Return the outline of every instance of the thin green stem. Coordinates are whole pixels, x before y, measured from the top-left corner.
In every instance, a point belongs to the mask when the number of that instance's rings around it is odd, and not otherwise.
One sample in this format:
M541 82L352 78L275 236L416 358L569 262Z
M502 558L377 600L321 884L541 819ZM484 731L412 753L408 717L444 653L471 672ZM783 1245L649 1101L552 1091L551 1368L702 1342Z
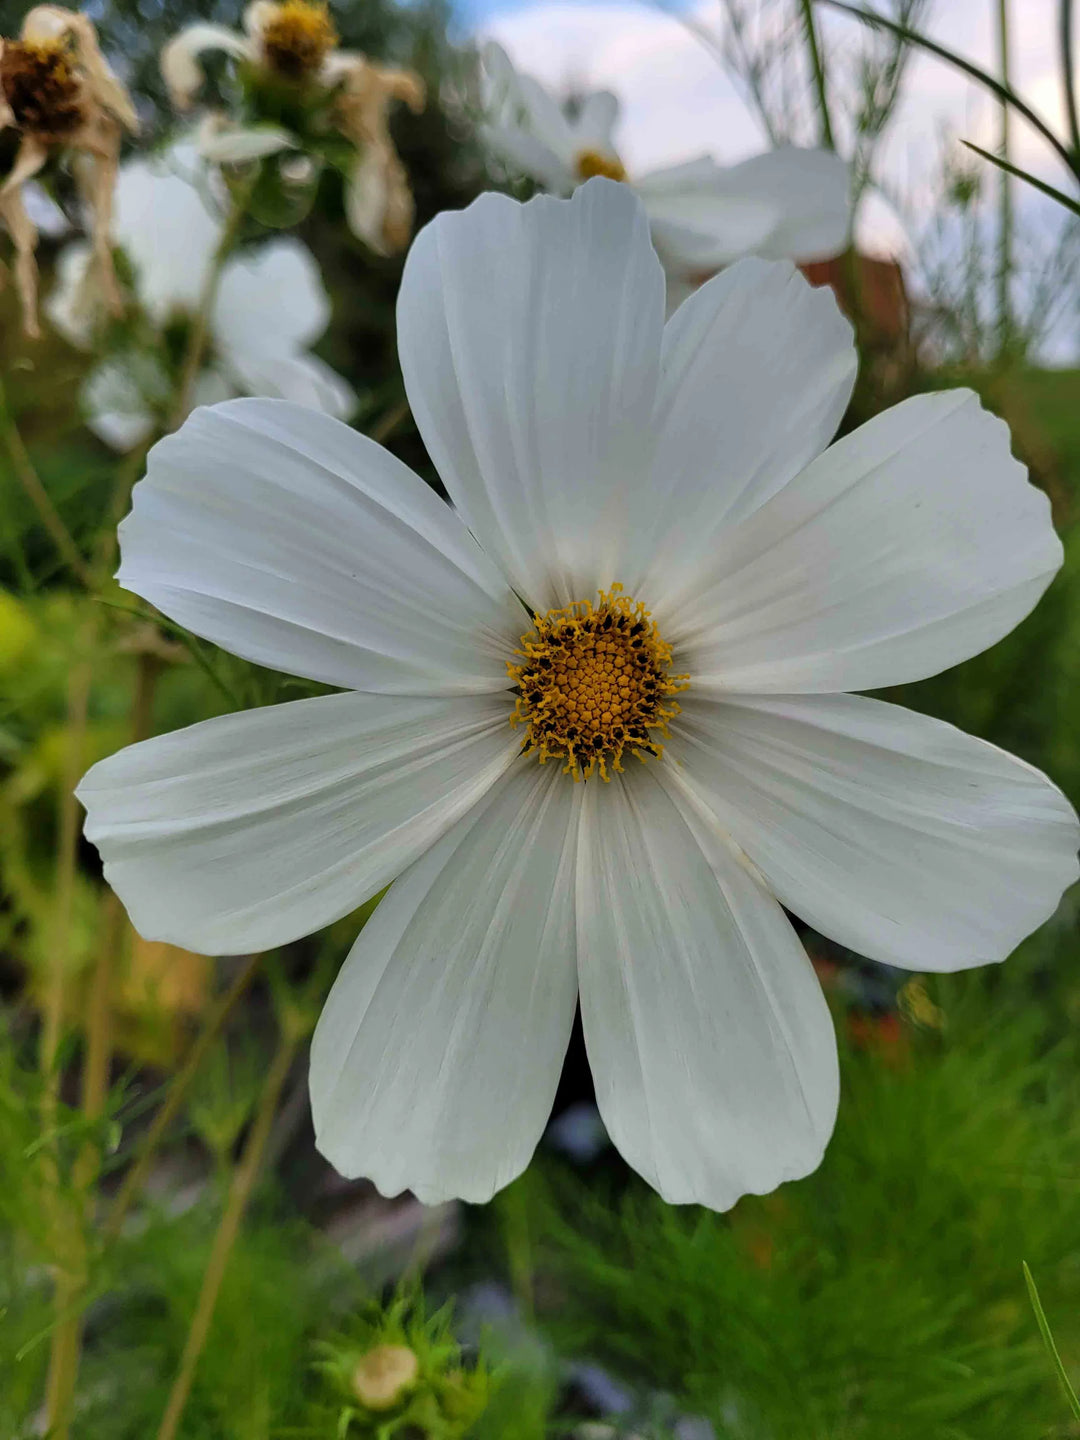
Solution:
M1080 163L1080 114L1078 110L1074 69L1075 58L1074 54L1073 31L1074 0L1060 0L1059 11L1059 35L1063 89L1068 124L1072 148L1078 163Z
M410 414L410 408L407 400L402 399L379 419L369 432L369 438L381 444L385 442L397 429Z
M0 381L0 436L8 453L15 476L53 542L64 564L83 585L91 588L93 581L92 573L54 504L38 474L24 443L15 420L8 407L5 389Z
M249 1136L232 1182L211 1251L198 1300L192 1318L180 1363L156 1440L175 1440L191 1389L198 1363L207 1339L229 1259L258 1174L281 1092L298 1048L299 1037L290 1030L283 1034L271 1065Z
M1003 99L1001 105L999 150L1003 164L1000 169L998 253L996 271L998 349L999 358L1004 356L1010 348L1013 330L1011 296L1013 222L1011 161L1010 154L1010 108ZM1000 79L1004 90L1010 89L1010 34L1008 0L997 0L997 36Z
M828 100L827 79L813 12L813 0L800 0L806 44L811 66L819 114L822 144L827 148L835 151L836 147Z
M875 12L864 10L843 0L817 0L817 2L846 13L872 26L888 30L899 38L930 53L968 75L1007 103L1041 134L1073 175L1080 181L1080 155L1075 156L1053 131L1044 119L1017 94L994 77L971 62L926 37Z
M1075 214L1080 215L1080 200L1075 199L1036 177L1014 165L1008 164L999 156L980 147L972 142L964 140L962 144L983 159L1030 185L1054 200Z
M68 978L79 829L78 804L73 793L83 768L92 668L89 660L83 660L73 669L69 683L67 726L68 748L60 804L51 971L46 992L40 1050L40 1065L43 1077L42 1126L45 1135L55 1131L59 1099L60 1077L58 1062L64 1019L66 982ZM85 1279L85 1244L80 1219L66 1213L61 1191L60 1160L54 1145L48 1146L42 1161L52 1209L52 1245L57 1277L55 1297L57 1324L52 1333L45 1402L47 1429L53 1440L67 1440L70 1429L81 1325L77 1303ZM85 638L89 649L92 626Z
M233 195L231 208L206 278L183 361L173 409L166 429L171 432L181 425L189 412L192 391L202 365L208 343L210 317L216 297L224 265L232 251L239 235L258 173L257 167L252 178Z
M234 1009L249 987L259 968L261 955L254 955L249 959L215 1007L191 1048L183 1065L170 1084L168 1094L137 1150L136 1157L113 1201L105 1220L103 1231L106 1240L113 1240L119 1235L126 1215L143 1188L154 1156L162 1140L178 1114L189 1089L206 1055L216 1040Z

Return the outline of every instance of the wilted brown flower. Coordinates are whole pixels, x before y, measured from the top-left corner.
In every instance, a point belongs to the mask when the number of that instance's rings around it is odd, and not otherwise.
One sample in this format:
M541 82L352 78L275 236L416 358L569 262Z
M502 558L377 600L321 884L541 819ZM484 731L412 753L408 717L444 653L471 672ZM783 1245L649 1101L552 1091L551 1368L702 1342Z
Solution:
M325 5L308 0L253 0L244 13L244 34L202 22L189 27L167 44L161 55L161 70L174 103L181 109L189 108L204 80L199 58L208 51L224 52L278 81L296 86L298 97L310 96L313 115L328 110L331 125L357 148L357 158L346 188L346 210L350 228L374 250L385 255L404 248L411 236L414 206L408 178L392 142L388 122L391 102L403 101L416 113L424 106L424 83L414 72L380 66L359 53L337 50L337 33ZM201 147L207 158L224 163L248 161L288 149L304 150L304 137L269 125L230 125L224 116L214 116L202 132Z
M91 216L92 239L103 292L110 307L118 310L121 300L113 268L110 238L112 200L123 130L138 131L138 120L130 96L102 56L93 24L84 16L54 5L41 5L26 14L18 40L0 40L0 128L15 128L22 136L13 167L0 186L0 214L11 232L15 251L14 269L26 334L34 339L40 334L37 318L37 232L25 209L22 189L59 149L70 150L76 156L75 175Z
M341 133L358 149L359 157L346 192L346 208L349 227L379 253L393 253L405 247L412 233L414 205L408 178L393 143L388 126L390 104L394 100L404 101L415 114L424 107L424 84L414 72L381 67L360 55L343 53L331 59L338 62L341 88L335 107L335 117Z

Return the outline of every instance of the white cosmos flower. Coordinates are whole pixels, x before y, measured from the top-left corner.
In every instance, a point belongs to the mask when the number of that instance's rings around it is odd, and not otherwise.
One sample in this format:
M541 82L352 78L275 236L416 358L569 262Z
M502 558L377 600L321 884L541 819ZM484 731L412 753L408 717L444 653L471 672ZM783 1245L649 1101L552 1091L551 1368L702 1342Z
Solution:
M566 200L485 195L462 213L440 215L413 244L400 293L397 334L410 406L453 508L380 446L320 414L253 399L202 409L154 449L122 530L120 582L187 628L251 661L343 688L341 693L218 718L123 750L90 770L78 792L107 873L143 936L213 953L253 952L316 931L395 881L355 944L329 997L312 1046L311 1090L318 1147L343 1174L370 1176L383 1192L484 1201L525 1167L549 1113L579 997L601 1117L621 1153L665 1198L723 1207L817 1166L832 1128L838 1097L837 1052L826 1003L782 904L843 944L895 966L944 971L1001 959L1051 912L1076 873L1077 819L1061 792L1030 766L935 719L841 691L924 678L993 644L1030 611L1062 560L1046 501L1010 454L1007 428L965 390L912 398L826 449L847 403L857 363L850 330L829 293L812 290L789 264L744 260L704 286L664 325L664 283L643 210L627 187L597 179ZM576 782L563 764L571 733L598 735L608 777ZM619 717L645 736L613 768ZM549 764L522 749L531 738L547 743ZM678 703L667 740L656 723Z
M575 115L570 115L536 79L517 71L501 46L489 41L483 48L487 117L480 134L502 161L555 194L567 195L591 176L602 175L631 184L649 215L654 245L669 274L677 280L716 269L746 255L806 262L834 257L848 245L851 211L850 168L831 151L781 147L725 169L708 155L630 179L612 140L620 109L616 97L605 90L585 95Z
M207 365L195 385L196 403L244 394L290 399L343 419L352 414L357 398L348 383L307 348L323 334L330 319L330 303L315 261L305 246L293 238L278 238L231 256L223 266L209 317ZM199 307L222 232L222 222L196 184L185 177L197 160L191 147L180 146L161 160L136 159L120 167L111 234L130 262L139 306L159 332L174 322L191 319ZM158 355L132 351L110 359L90 375L83 397L89 427L115 449L126 450L142 441L154 427L156 409L168 405L169 380ZM89 347L104 316L104 300L95 284L90 245L76 242L60 254L57 285L44 308L55 328L75 345Z

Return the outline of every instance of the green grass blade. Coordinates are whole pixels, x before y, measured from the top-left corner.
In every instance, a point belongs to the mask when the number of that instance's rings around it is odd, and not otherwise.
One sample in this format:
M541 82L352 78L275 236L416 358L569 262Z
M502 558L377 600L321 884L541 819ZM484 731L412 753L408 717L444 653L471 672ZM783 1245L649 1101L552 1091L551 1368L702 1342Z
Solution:
M1080 1403L1066 1372L1055 1342L1032 1275L1027 1263L1023 1261L1023 1271L1031 1303L1044 1344L1053 1363L1075 1418L1080 1419Z
M984 149L964 139L963 144L972 151L999 168L1024 181L1056 201L1076 215L1080 216L1080 201L1073 199L1063 192L991 152Z

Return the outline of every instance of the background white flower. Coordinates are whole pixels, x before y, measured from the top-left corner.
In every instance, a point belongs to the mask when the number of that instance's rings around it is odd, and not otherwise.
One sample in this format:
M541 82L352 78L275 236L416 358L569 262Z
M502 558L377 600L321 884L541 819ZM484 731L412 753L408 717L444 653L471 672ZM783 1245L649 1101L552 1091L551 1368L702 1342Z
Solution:
M330 303L314 259L302 243L292 238L277 238L230 256L223 266L209 317L209 360L197 382L193 403L206 403L242 394L286 398L344 419L353 412L357 397L344 379L307 349L323 334L330 319ZM179 147L159 161L133 160L121 167L116 192L112 236L130 260L138 303L157 329L194 315L201 303L214 257L222 236L222 221L192 178L194 156L189 147ZM106 362L89 377L83 397L89 427L115 449L129 449L151 433L158 404L167 404L169 378L158 355L131 350ZM52 323L71 343L88 348L103 317L103 303L93 281L90 246L80 243L68 246L59 259L57 284L45 308Z
M329 998L313 1042L311 1088L318 1146L344 1174L370 1176L383 1192L484 1200L525 1167L551 1108L578 997L602 1120L625 1158L668 1199L724 1207L818 1165L839 1100L837 1055L827 1006L782 904L843 943L897 966L944 971L1001 959L1051 912L1077 873L1077 818L1059 790L1026 764L935 719L840 691L924 678L995 643L1032 608L1062 560L1046 501L1010 454L1006 428L965 391L912 398L826 449L848 402L856 368L852 334L828 292L813 291L789 264L744 260L704 286L664 325L664 283L642 209L627 187L594 180L568 201L484 196L462 214L442 214L414 243L399 298L399 346L410 406L454 509L381 447L324 417L281 404L246 400L202 410L154 450L122 531L120 583L198 634L258 663L345 688L343 693L211 720L124 750L90 770L78 791L107 874L143 935L219 954L262 949L336 920L399 876L356 942ZM533 613L591 598L617 581L648 607L689 681L662 758L584 783L522 751L506 674Z
M781 147L725 169L708 156L627 179L613 141L619 110L617 98L607 91L587 93L572 117L536 79L517 71L501 46L490 41L483 48L487 116L480 133L490 149L506 163L556 195L569 195L575 187L596 174L629 181L650 217L654 245L667 270L677 276L712 271L746 254L805 262L833 257L848 246L851 213L850 168L832 151Z

